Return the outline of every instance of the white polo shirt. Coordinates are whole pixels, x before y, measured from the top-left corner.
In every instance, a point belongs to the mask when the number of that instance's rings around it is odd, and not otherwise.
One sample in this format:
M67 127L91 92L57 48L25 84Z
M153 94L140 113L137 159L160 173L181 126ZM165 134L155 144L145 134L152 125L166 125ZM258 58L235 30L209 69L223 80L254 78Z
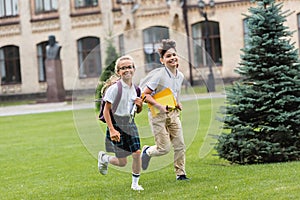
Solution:
M134 103L134 101L137 97L137 95L135 87L132 83L132 85L131 87L126 84L123 80L120 80L122 85L122 93L120 101L116 111L114 114L120 116L130 116L130 113ZM105 93L104 100L104 101L109 102L113 105L117 96L118 92L118 85L116 84L114 84L110 86Z
M184 79L184 75L177 69L176 70L176 76L166 67L162 67L154 74L153 74L151 78L146 85L148 87L153 91L152 95L154 95L156 93L161 91L166 88L170 88L177 102L180 102L179 96L181 89L182 84Z

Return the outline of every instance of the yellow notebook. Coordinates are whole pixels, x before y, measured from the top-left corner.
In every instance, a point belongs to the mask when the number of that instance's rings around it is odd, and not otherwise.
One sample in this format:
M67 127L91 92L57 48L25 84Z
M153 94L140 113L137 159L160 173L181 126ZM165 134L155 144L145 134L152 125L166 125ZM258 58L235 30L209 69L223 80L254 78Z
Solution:
M170 108L175 108L175 107L177 104L173 94L169 87L159 92L154 95L153 96L153 97L156 101L162 105L167 106ZM149 107L152 114L152 116L156 116L160 111L155 107L152 105L148 103L148 107Z

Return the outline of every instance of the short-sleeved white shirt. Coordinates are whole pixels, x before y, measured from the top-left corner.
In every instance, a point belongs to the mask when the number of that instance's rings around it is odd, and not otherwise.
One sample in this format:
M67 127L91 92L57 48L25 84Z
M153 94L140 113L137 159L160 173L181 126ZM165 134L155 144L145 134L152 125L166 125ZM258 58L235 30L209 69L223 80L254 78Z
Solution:
M135 87L132 83L132 85L131 87L126 84L123 80L120 80L122 85L122 93L120 101L116 111L114 114L120 116L130 116L130 113L132 108L134 104L134 101L137 97L137 95ZM109 102L113 105L114 105L118 92L118 85L116 84L114 84L110 86L105 93L104 100L104 101Z
M162 70L158 70L156 74L152 76L148 83L146 84L149 89L153 90L153 95L156 93L161 91L166 88L170 88L177 102L179 102L179 96L181 89L182 84L184 79L184 75L177 69L176 77L167 67L164 67L160 69Z

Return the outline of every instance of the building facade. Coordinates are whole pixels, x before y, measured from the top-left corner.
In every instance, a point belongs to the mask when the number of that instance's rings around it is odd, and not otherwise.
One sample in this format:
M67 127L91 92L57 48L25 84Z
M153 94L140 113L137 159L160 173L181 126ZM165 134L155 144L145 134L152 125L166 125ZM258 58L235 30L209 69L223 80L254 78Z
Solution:
M240 61L241 48L244 47L247 36L246 15L250 6L256 6L248 0L214 0L215 4L211 7L208 0L204 0L204 8L200 5L198 0L70 0L0 0L0 97L29 94L44 94L47 89L47 80L45 67L46 49L49 35L54 35L61 48L60 58L62 63L64 88L68 91L91 89L95 89L98 83L98 78L105 68L105 61L108 56L106 50L110 39L120 55L129 54L133 56L136 62L137 70L136 82L159 63L159 57L157 53L157 48L161 39L170 38L177 40L177 50L181 59L179 67L184 73L187 80L191 82L207 77L209 65L213 65L214 73L220 78L229 79L238 77L234 70ZM294 11L287 18L286 24L291 30L295 31L292 40L299 49L300 31L300 0L277 0L283 3L283 10ZM208 51L210 56L205 55Z

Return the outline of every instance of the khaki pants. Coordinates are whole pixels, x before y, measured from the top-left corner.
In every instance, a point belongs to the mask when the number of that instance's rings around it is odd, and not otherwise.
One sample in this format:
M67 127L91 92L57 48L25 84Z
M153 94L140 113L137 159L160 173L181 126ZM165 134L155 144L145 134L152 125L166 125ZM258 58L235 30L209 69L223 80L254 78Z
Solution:
M160 156L167 154L170 150L172 144L174 151L174 166L176 175L185 175L185 147L181 123L180 118L180 113L178 110L174 110L167 113L160 113L156 116L152 118L151 112L149 112L149 119L151 126L152 131L154 135L156 145L150 147L147 151L151 157Z

